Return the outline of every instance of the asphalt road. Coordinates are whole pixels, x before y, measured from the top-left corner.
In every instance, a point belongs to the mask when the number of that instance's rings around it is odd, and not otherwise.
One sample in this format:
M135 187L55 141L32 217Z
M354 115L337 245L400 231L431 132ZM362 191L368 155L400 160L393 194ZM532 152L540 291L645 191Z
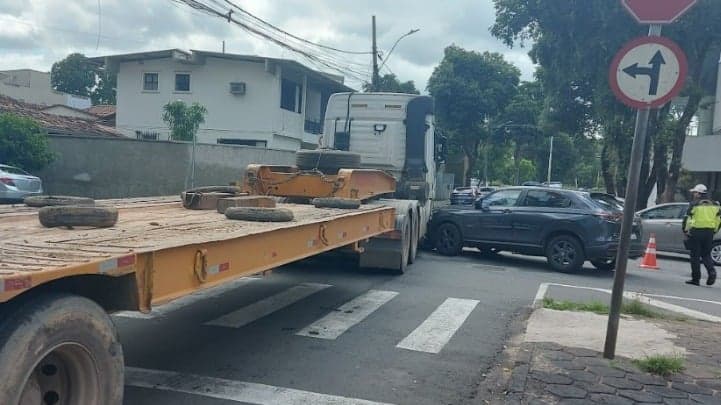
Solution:
M114 316L123 344L128 368L125 404L195 404L206 405L247 403L420 404L453 404L478 403L476 388L501 351L510 331L509 326L519 312L532 304L541 284L548 282L547 295L559 299L610 299L607 293L567 287L576 286L611 289L613 273L597 271L589 266L576 275L559 274L548 269L542 259L510 255L488 258L466 251L462 257L448 258L425 252L403 277L358 270L346 260L325 257L287 266L264 278L248 280L159 308L155 313L141 318L131 313ZM721 316L721 306L704 301L721 301L721 288L685 286L688 264L682 260L661 260L661 272L641 271L632 263L627 281L627 290L684 299L656 298L659 300Z

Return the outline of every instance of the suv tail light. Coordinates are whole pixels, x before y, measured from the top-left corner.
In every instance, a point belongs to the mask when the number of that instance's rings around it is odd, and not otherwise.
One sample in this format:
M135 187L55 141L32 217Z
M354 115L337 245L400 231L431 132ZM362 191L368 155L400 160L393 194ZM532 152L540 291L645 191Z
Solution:
M618 223L622 222L623 218L623 213L617 212L599 212L595 214L594 215L606 221L614 223Z
M14 179L4 177L0 177L0 183L10 186L11 186L15 187L16 185L13 180Z

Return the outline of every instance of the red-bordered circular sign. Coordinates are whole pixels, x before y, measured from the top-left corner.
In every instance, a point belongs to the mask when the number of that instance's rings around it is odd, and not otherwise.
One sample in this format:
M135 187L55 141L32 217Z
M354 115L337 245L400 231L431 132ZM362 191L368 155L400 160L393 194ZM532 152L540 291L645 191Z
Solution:
M660 107L675 98L683 88L688 69L687 60L685 54L677 44L664 37L649 36L637 38L629 42L617 53L612 62L609 73L609 81L612 91L620 101L631 107L639 109Z

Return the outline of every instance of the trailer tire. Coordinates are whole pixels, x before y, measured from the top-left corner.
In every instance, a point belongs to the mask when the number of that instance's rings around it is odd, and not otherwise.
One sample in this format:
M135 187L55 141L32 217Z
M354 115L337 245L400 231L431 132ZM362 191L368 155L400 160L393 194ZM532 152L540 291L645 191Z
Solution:
M412 216L411 235L410 242L408 264L412 264L416 261L418 249L419 242L420 226L420 219L417 214Z
M293 211L283 208L242 207L229 207L225 212L227 219L260 222L288 222L294 219Z
M320 149L318 150L299 150L296 154L296 166L302 170L313 170L317 169L325 174L337 174L339 169L351 169L360 167L361 157L358 153L328 149Z
M70 206L53 206L40 208L38 215L40 223L47 228L66 226L66 227L81 226L94 227L101 228L114 226L117 222L118 218L118 209L111 207Z
M185 193L220 193L239 194L243 194L240 187L232 186L206 186L202 187L199 187L187 190L185 190Z
M94 302L82 297L60 294L45 294L8 305L0 317L0 403L9 405L51 403L66 403L94 405L120 405L123 399L124 379L124 367L122 350L115 327L105 311Z
M24 199L25 205L32 207L61 206L75 205L90 206L95 206L95 200L91 198L70 196L29 196Z
M361 206L361 202L359 199L337 198L316 198L312 200L312 204L317 208L327 208L350 209L356 209Z
M399 266L395 269L394 273L398 275L402 275L407 271L409 260L410 253L411 233L411 226L410 220L405 222L401 236L401 250L400 261Z

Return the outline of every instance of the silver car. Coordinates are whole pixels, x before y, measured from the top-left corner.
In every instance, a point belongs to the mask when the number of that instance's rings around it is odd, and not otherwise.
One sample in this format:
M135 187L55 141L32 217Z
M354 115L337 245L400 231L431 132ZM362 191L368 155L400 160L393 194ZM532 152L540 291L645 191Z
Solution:
M42 194L42 183L41 179L28 173L23 170L16 167L0 164L0 201L16 201L21 200L26 197L32 195Z
M651 234L655 234L656 239L657 251L684 254L688 254L688 250L684 246L684 236L682 230L682 222L688 207L688 203L667 203L648 208L638 212L643 224L643 239L646 244ZM715 264L721 265L721 231L715 235L712 252L712 258Z

